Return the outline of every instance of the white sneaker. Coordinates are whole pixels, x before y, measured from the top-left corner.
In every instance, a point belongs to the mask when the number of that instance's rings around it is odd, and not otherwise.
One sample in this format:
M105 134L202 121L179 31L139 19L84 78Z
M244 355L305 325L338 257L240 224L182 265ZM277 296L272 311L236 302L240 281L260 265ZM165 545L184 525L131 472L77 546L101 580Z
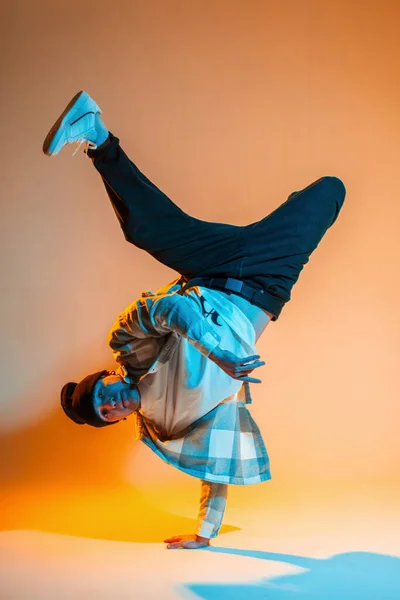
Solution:
M96 113L102 114L102 111L92 98L84 91L79 91L69 103L63 112L51 128L45 139L43 146L43 151L46 155L51 156L58 154L64 145L70 143L77 143L79 144L72 156L79 150L83 143L86 143L85 147L86 155L88 149L97 149L96 141L98 133L96 126Z

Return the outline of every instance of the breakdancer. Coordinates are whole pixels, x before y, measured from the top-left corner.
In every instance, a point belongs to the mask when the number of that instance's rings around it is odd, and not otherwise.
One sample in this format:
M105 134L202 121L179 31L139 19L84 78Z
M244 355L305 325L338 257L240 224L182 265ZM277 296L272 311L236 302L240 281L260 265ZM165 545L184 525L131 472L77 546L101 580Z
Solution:
M249 384L261 382L251 373L264 364L254 346L269 323L278 319L304 266L328 229L337 219L345 198L345 187L338 177L322 177L304 189L292 193L284 203L260 221L244 226L208 222L192 217L180 209L140 171L124 152L117 138L104 125L99 106L85 91L74 96L48 133L42 148L47 156L57 155L64 145L76 142L84 151L100 174L126 239L178 273L179 277L154 293L146 292L119 315L111 329L108 340L118 367L117 371L102 370L86 377L79 383L69 382L61 390L61 404L68 417L77 423L101 427L114 424L132 414L136 417L137 437L169 464L201 480L200 510L196 533L167 538L168 548L198 548L206 546L218 535L225 510L228 484L249 485L271 479L269 459L261 433L246 406L251 400Z

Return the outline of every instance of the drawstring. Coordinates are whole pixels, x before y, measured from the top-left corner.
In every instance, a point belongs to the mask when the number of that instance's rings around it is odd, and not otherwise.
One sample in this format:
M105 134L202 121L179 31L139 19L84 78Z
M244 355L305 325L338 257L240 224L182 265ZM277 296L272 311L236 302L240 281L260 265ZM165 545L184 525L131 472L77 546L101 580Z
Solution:
M238 397L239 401L243 402L246 404L251 404L252 402L252 397L251 392L250 385L248 381L244 381L238 393Z

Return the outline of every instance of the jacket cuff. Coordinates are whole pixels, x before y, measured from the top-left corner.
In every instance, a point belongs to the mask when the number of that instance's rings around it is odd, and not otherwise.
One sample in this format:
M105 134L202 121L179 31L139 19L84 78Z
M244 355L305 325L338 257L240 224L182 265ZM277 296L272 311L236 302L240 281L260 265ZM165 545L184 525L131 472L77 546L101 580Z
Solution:
M203 537L212 539L213 538L217 537L218 534L221 526L219 526L216 530L216 524L204 520L204 521L198 523L196 534L197 535Z
M197 350L199 350L204 356L208 357L212 352L219 344L220 340L215 337L209 332L205 333L199 340L193 343Z

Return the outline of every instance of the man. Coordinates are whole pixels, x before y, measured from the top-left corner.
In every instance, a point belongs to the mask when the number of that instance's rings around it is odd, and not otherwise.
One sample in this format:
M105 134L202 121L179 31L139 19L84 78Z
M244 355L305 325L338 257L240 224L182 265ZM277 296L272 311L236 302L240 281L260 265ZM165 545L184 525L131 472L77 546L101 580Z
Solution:
M118 317L110 333L109 342L119 368L117 372L102 371L88 376L78 384L70 382L63 387L61 398L64 411L75 422L99 427L115 423L131 414L136 414L139 438L164 460L185 472L201 479L202 491L197 534L168 538L169 547L199 548L209 544L209 540L218 534L225 508L228 484L248 485L270 479L268 455L261 435L245 404L250 403L249 382L260 382L249 375L264 364L256 353L255 343L269 322L277 320L303 267L329 227L334 223L344 202L346 188L337 177L324 177L302 190L291 194L285 203L261 221L242 227L199 220L186 214L145 177L123 151L117 138L105 127L100 115L102 111L89 95L83 91L76 94L52 127L43 145L44 154L56 155L66 143L79 142L99 172L126 239L179 273L180 277L155 293L145 293Z

